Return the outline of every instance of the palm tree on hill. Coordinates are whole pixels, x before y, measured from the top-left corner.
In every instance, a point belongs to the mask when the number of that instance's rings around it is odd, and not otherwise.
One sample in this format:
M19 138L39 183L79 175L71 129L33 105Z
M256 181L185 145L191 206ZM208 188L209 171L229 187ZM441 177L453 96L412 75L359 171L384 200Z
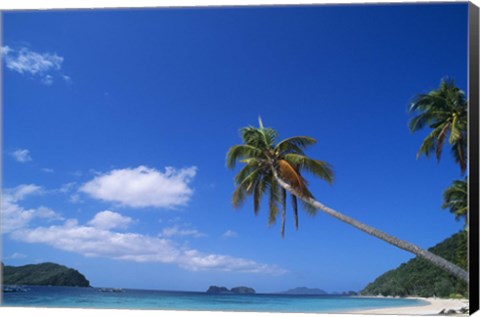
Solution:
M235 177L235 183L236 187L233 194L233 205L237 208L241 206L248 196L253 196L254 212L258 213L261 199L265 193L269 195L269 223L273 223L278 215L280 205L282 217L281 235L284 236L286 205L286 192L291 193L295 224L298 229L297 199L300 199L303 208L309 213L314 215L320 210L335 218L384 241L416 255L468 282L468 273L456 265L436 255L413 244L395 237L358 221L326 206L316 200L308 189L308 184L302 175L304 171L309 172L330 183L334 180L331 166L325 162L306 157L303 150L307 147L316 143L316 140L310 137L302 136L291 137L276 143L278 133L273 129L264 127L260 118L258 128L250 126L241 129L242 144L236 145L230 148L227 154L227 168L234 169L238 161L245 164Z
M443 195L444 201L442 208L449 208L450 212L454 214L456 219L464 218L465 222L465 228L468 228L468 193L467 180L466 176L464 180L455 180L450 187L445 190Z
M420 130L427 126L433 130L430 133L423 141L417 154L417 158L423 154L427 157L434 151L436 158L439 162L445 141L448 136L448 141L451 147L451 152L457 164L459 164L462 175L465 171L467 166L467 102L464 92L457 88L453 80L443 79L440 84L439 88L431 91L427 94L420 94L414 99L409 108L409 113L418 113L410 122L409 127L411 132L415 132Z

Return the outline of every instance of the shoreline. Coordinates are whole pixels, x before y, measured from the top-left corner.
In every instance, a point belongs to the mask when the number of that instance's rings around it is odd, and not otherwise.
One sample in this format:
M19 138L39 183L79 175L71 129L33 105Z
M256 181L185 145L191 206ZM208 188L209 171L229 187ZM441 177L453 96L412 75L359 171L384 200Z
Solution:
M386 308L370 309L346 311L343 313L354 314L387 314L400 315L440 315L440 312L443 310L447 311L452 309L456 311L469 306L469 299L451 299L428 297L430 298L416 297L403 297L406 299L413 299L422 301L426 303L425 305L412 306L392 307ZM466 314L456 314L459 315L463 315L467 316L469 314L465 313Z

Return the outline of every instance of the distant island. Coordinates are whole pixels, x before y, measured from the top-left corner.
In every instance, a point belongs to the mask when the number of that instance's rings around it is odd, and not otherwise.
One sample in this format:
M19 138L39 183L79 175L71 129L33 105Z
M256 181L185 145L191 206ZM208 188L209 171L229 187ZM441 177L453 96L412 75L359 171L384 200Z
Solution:
M279 294L298 295L325 295L346 296L353 296L358 295L357 292L353 291L347 291L339 293L338 292L334 293L329 293L321 289L317 288L299 287L295 287L297 288L287 290L287 291L282 292Z
M19 285L42 286L65 286L86 287L90 287L90 282L86 279L84 275L80 273L76 270L59 264L47 262L47 263L25 265L16 267L14 266L5 266L1 263L3 274L3 285Z
M378 277L375 281L367 285L361 292L362 295L405 296L456 298L468 297L468 287L467 283L448 273L434 266L422 259L416 257L394 269L387 272ZM453 235L449 238L429 249L433 253L467 270L468 263L467 259L468 251L467 252L468 235L466 231L462 231Z
M252 288L243 286L235 287L229 290L228 288L221 286L210 286L206 292L208 293L217 294L254 294L256 293L254 289Z
M287 290L287 291L282 292L282 294L299 295L324 295L328 294L327 292L321 289L317 288L299 287L295 287L297 288Z

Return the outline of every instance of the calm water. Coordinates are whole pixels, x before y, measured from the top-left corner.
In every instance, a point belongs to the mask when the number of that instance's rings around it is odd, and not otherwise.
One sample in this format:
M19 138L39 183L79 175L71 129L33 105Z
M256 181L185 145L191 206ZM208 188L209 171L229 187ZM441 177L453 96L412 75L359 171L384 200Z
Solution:
M180 310L236 311L283 312L336 312L375 308L418 305L425 305L423 301L407 299L373 298L365 298L338 296L327 296L307 295L297 296L277 294L251 294L247 295L229 294L211 294L196 292L178 292L125 289L122 293L108 292L102 292L97 288L51 287L30 287L28 292L3 293L3 306L41 307L97 308L111 308Z

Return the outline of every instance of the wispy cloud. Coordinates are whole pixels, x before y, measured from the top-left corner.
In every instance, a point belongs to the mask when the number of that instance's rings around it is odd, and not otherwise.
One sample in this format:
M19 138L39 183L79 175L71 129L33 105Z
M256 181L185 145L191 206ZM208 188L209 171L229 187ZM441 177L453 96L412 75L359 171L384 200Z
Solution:
M8 46L3 46L1 49L2 56L5 61L6 68L17 73L40 79L41 82L46 85L52 85L54 81L54 77L59 77L67 82L71 81L70 77L62 73L61 69L64 58L55 53L42 53L36 52L26 47L13 48Z
M28 149L17 149L11 153L11 155L15 160L19 162L24 163L31 161L32 161L32 158Z
M73 171L69 173L71 175L78 178L79 177L80 177L84 174L80 171L78 170L74 171Z
M196 238L204 237L207 235L195 229L183 229L179 227L181 226L176 225L171 227L163 229L161 235L163 237L169 238L170 237L183 237L190 236Z
M26 228L17 230L11 233L10 237L15 240L30 243L43 243L64 251L77 253L89 257L104 257L113 259L137 262L149 262L169 264L175 264L187 270L194 271L210 270L277 275L286 274L286 270L278 266L259 263L253 260L225 255L205 253L197 250L180 246L168 239L135 233L125 233L115 232L98 225L99 213L85 225L80 225L76 219L70 219L59 225L46 227ZM124 217L118 214L122 218Z
M80 195L76 194L71 194L69 198L69 202L76 204L77 203L81 203L83 202L80 197Z
M58 191L62 193L66 193L70 192L75 188L76 184L76 182L70 182L62 185L58 190Z
M23 184L13 188L8 188L4 190L4 199L7 199L13 202L17 202L22 200L28 196L38 194L36 195L44 193L44 189L40 186L33 184Z
M211 254L207 254L194 250L185 250L182 255L179 262L180 266L184 268L192 271L213 270L229 272L255 273L273 275L282 275L287 273L288 271L276 265L272 265L259 263L253 260L225 255Z
M21 185L11 189L6 189L2 195L1 206L1 225L2 233L8 233L26 227L35 219L43 219L48 221L57 220L63 220L64 218L50 208L43 206L26 209L18 203L29 196L41 194L45 191L41 187L33 184L25 185Z
M42 171L46 173L52 173L55 171L53 169L49 168L41 168L41 172Z
M18 259L22 259L27 257L27 255L20 253L15 252L15 253L12 254L8 256L3 257L6 259L13 259L11 260Z
M227 230L222 236L222 237L227 238L229 238L238 237L238 233L232 230Z
M135 168L116 169L104 174L100 174L90 181L80 187L80 191L88 194L94 198L106 201L118 203L122 205L136 208L147 207L173 208L186 205L192 196L193 191L189 184L196 174L196 167L183 168L178 170L172 167L167 167L163 173L155 169L142 166Z

